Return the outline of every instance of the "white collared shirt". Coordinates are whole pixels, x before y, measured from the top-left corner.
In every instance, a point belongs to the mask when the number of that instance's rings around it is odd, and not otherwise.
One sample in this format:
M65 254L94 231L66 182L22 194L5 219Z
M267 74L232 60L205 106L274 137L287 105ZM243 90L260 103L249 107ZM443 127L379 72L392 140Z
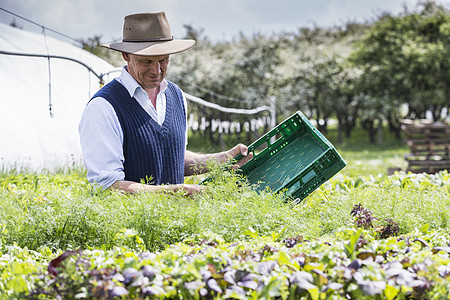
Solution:
M101 97L96 97L91 100L86 107L82 115L79 125L79 133L84 163L87 170L87 177L89 182L98 184L103 188L108 188L115 182L119 180L124 180L125 176L123 169L124 160L123 149L123 131L114 109L108 101ZM115 79L119 82L126 88L128 92L157 123L162 125L165 119L166 109L166 98L165 94L168 84L166 80L162 81L156 101L156 109L152 104L146 92L132 76L127 71L125 66L119 77ZM185 110L187 112L187 105L185 96L183 95ZM186 129L186 145L187 143L187 127Z

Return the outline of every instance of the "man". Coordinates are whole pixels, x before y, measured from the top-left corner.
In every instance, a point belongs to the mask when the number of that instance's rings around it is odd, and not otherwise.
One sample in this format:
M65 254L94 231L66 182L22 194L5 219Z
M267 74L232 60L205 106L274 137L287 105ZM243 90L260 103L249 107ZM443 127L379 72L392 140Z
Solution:
M211 160L224 162L239 154L245 156L234 167L239 167L252 158L252 154L247 153L247 147L241 144L227 151L213 154L199 154L186 150L187 140L186 101L184 95L178 86L165 79L170 55L189 49L194 45L195 40L177 40L172 37L169 25L164 12L128 15L124 18L123 37L121 42L102 45L113 50L120 51L127 64L123 69L120 76L98 91L87 105L80 122L79 129L81 146L88 179L92 183L96 183L105 188L117 189L130 193L145 191L176 191L181 189L189 194L200 192L204 187L199 185L183 184L185 176L206 172L206 161ZM147 184L142 184L143 179Z

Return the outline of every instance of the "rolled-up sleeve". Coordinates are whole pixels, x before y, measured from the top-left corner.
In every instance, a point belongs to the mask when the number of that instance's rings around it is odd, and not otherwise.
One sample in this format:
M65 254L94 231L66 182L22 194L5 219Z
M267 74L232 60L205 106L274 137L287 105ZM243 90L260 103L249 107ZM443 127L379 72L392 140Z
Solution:
M91 100L84 111L79 124L79 128L80 141L84 164L87 170L87 178L90 183L98 184L105 189L109 188L113 183L119 180L123 180L125 177L123 166L124 161L123 148L123 132L113 107L104 98L98 97Z

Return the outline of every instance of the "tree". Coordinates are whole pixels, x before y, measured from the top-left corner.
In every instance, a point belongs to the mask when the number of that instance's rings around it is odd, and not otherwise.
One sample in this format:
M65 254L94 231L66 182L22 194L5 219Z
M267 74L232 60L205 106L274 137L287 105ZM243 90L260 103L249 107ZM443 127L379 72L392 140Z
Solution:
M424 118L427 111L431 111L437 121L443 108L449 107L450 67L450 15L449 11L430 0L420 3L418 12L412 13L405 11L402 15L395 17L387 13L381 16L368 31L366 35L360 40L350 58L351 63L363 70L361 84L372 104L368 105L375 112L364 114L372 117L364 119L366 124L372 123L377 119L384 119L388 121L391 129L395 129L399 137L400 120L404 117L400 112L401 105L406 104L409 109L407 117L414 118Z
M365 28L365 24L348 23L341 27L335 27L326 29L318 28L301 28L298 36L292 39L291 44L284 50L287 64L284 71L292 76L286 80L286 85L283 89L283 94L289 103L287 107L302 110L308 118L316 119L319 130L326 133L329 118L335 117L338 121L338 130L339 142L343 141L343 133L348 137L355 126L358 112L358 103L361 98L355 88L358 77L360 73L358 69L347 65L346 60L352 49L351 46Z
M110 50L105 48L101 46L101 35L96 35L90 38L85 39L80 39L78 40L82 46L83 49L90 52L107 61L111 64L115 66L119 66L123 65L123 59L120 52Z
M337 62L337 73L333 76L332 85L332 97L331 106L338 122L338 130L337 143L343 143L343 135L347 138L350 138L351 132L356 126L361 109L364 100L364 96L359 89L359 83L361 71L354 67L349 66L343 61Z

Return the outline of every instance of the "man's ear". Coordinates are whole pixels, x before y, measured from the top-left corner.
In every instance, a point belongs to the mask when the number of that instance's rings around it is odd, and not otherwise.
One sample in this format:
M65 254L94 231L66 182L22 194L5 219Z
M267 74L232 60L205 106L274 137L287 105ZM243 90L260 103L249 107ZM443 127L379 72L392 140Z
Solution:
M125 61L129 62L130 58L128 53L122 52L122 56Z

